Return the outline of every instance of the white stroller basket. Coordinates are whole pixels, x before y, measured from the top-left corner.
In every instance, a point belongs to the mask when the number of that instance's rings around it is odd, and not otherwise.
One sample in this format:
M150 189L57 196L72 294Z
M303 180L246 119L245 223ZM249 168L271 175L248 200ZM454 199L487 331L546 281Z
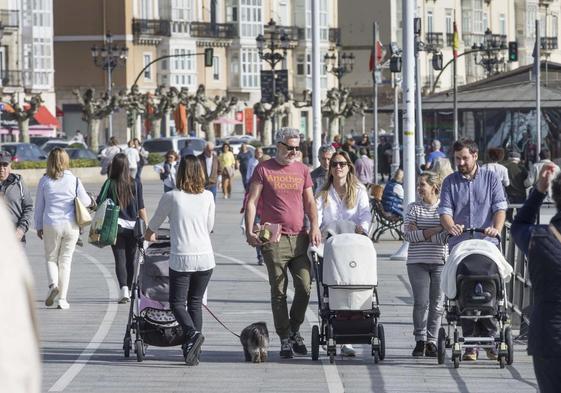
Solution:
M374 298L374 289L377 284L377 257L373 243L367 236L350 233L343 233L328 238L325 244L323 258L322 280L324 285L328 286L329 300L329 309L333 311L340 311L344 310L355 311L371 310L377 299Z

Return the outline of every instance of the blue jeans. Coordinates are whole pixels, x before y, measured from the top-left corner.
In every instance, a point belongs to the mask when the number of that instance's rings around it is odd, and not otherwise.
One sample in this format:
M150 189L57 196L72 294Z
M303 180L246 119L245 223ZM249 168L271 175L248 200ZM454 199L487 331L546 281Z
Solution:
M213 185L208 185L204 188L209 191L213 194L214 199L216 200L217 189L217 185L215 184L211 184Z
M186 337L189 337L196 331L202 332L202 302L203 296L212 275L213 268L205 271L187 272L179 272L169 268L169 297L170 307L177 321L182 327Z

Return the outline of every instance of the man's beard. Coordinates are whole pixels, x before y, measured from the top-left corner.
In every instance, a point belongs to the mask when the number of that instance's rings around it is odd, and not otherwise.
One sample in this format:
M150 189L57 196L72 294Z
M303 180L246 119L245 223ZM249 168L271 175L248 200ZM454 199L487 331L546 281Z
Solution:
M465 175L470 174L473 170L475 166L475 162L470 168L468 165L460 166L458 166L458 171L463 174Z

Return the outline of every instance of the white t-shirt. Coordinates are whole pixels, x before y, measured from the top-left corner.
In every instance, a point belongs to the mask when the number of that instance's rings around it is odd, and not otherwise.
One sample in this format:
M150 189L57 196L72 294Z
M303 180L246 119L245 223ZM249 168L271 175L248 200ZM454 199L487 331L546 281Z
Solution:
M129 164L129 168L134 169L138 168L138 162L140 161L140 157L139 153L137 149L132 147L127 147L124 152L127 157Z

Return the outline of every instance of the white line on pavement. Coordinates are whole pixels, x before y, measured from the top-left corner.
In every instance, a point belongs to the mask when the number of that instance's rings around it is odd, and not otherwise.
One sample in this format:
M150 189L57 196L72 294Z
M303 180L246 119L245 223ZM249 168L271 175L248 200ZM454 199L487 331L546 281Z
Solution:
M327 360L323 359L321 361L327 384L329 393L344 393L344 388L337 369L336 365L327 363ZM241 260L221 254L215 252L215 256L237 263L267 281L268 281L268 275L251 265L249 265L245 262ZM309 307L306 312L306 318L312 327L317 320L317 316ZM295 296L294 295L293 291L289 289L287 294L291 297Z
M93 263L100 271L105 279L109 292L109 303L104 317L97 331L89 343L72 365L53 385L48 392L60 392L65 390L66 388L80 372L92 356L103 342L109 331L115 318L118 308L118 304L114 301L117 297L117 285L113 276L104 265L95 258L79 251L77 252L82 255Z

